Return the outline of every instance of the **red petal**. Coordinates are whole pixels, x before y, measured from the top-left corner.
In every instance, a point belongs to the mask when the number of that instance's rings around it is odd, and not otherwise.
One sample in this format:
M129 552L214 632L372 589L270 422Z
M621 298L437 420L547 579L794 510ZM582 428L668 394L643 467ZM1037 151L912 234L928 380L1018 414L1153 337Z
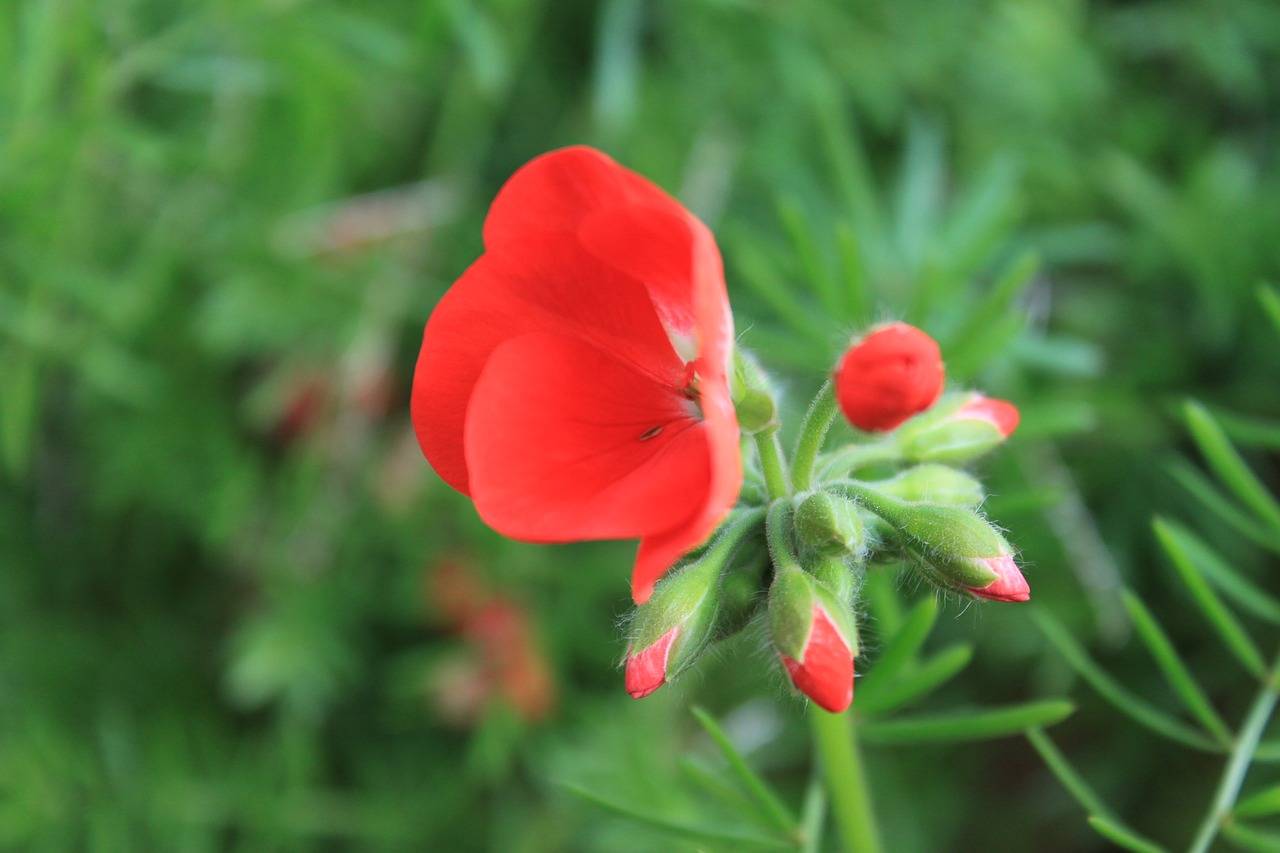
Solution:
M680 627L678 626L670 630L651 645L633 656L629 654L626 664L625 685L627 693L638 700L652 693L665 684L667 665L671 648L678 635Z
M990 568L997 572L998 578L987 586L979 588L966 587L967 590L977 596L991 600L1006 602L1018 602L1029 601L1030 591L1027 581L1016 565L1011 555L1002 555L984 560Z
M514 242L557 234L574 234L584 219L597 210L636 204L666 208L678 214L684 209L663 191L643 177L622 167L602 152L582 145L545 153L524 165L505 183L492 204L484 226L484 240L487 251L492 252Z
M672 384L663 384L596 347L571 338L535 332L506 342L494 350L472 394L465 425L466 460L477 510L490 526L513 538L545 542L634 537L671 529L692 516L704 505L711 476L707 432L690 404Z
M823 608L815 605L813 625L808 643L804 651L802 662L780 655L795 686L821 707L832 713L840 713L849 707L853 697L853 658L849 647Z
M493 349L503 341L526 332L545 331L588 341L672 384L678 383L683 369L642 285L593 258L571 237L511 245L502 256L485 255L469 268L439 302L426 327L415 375L411 405L413 424L424 453L439 475L460 492L471 493L463 446L463 427L471 391Z
M1020 421L1019 411L1014 405L1006 401L977 395L961 407L956 414L957 418L969 417L989 421L1006 439L1014 432Z

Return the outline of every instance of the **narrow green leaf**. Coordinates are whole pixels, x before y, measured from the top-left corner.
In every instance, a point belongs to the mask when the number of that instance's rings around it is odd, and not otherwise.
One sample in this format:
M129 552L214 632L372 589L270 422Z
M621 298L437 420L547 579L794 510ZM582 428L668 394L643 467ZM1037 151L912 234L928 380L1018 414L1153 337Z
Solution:
M1269 763L1280 763L1280 740L1265 740L1260 742L1253 752L1253 760L1256 762Z
M1261 283L1258 290L1258 296L1266 314L1276 328L1277 332L1280 332L1280 293L1273 287Z
M787 833L793 833L797 825L796 820L763 780L750 767L712 716L700 707L694 707L690 710L715 743L727 760L732 771L742 785L745 791L764 811L773 825L780 830Z
M874 716L903 706L929 693L959 673L971 661L973 650L968 644L954 644L921 663L918 667L909 669L891 682L873 682L869 692L863 684L858 686L858 710L861 715Z
M1232 445L1215 419L1202 405L1194 401L1185 403L1184 412L1194 440L1218 477L1248 507L1274 531L1280 531L1280 504L1253 473Z
M1036 253L1028 251L1017 258L992 285L984 297L969 314L960 330L949 341L948 351L954 348L963 348L987 335L994 324L1009 313L1008 309L1016 297L1030 284L1039 268L1040 262Z
M1163 519L1157 517L1153 526L1158 539L1193 598L1229 649L1247 670L1260 680L1266 678L1266 666L1262 656L1243 628L1208 585L1178 541L1170 535L1168 527Z
M611 801L595 793L579 787L561 783L560 788L610 813L681 836L695 840L718 842L776 849L795 850L795 842L778 837L738 832L732 829L713 826L688 824L648 814L630 806Z
M1149 610L1135 594L1126 589L1122 591L1122 598L1137 631L1163 673L1168 683L1184 702L1188 709L1213 736L1226 748L1230 745L1232 735L1225 723L1213 708L1205 694L1181 660L1168 637Z
M801 829L803 842L802 853L819 853L822 849L823 832L827 809L826 790L820 776L814 775L807 789L802 812Z
M720 775L696 760L686 757L681 757L676 764L688 780L705 794L722 803L731 811L757 823L761 823L761 813L743 792L737 787L724 780Z
M1104 698L1135 721L1157 733L1191 747L1211 752L1223 752L1222 748L1202 734L1152 706L1123 687L1094 662L1063 626L1043 611L1035 610L1032 614L1043 633L1078 674Z
M1265 832L1237 823L1228 823L1223 825L1221 832L1223 836L1236 846L1243 849L1260 853L1277 853L1280 849L1280 835Z
M810 225L806 222L803 212L794 199L784 198L778 202L778 214L789 240L801 273L806 277L806 282L817 296L820 304L833 317L840 317L842 306L838 286L813 237Z
M880 654L874 659L866 676L859 680L858 692L864 696L868 691L874 695L881 683L889 683L913 660L927 638L936 620L938 607L936 600L930 597L922 600L913 608L899 630L889 637Z
M869 323L871 312L871 300L863 258L857 234L847 222L837 223L835 237L839 260L842 288L847 315L860 326Z
M1244 536L1260 546L1280 554L1280 534L1274 533L1247 515L1223 494L1201 473L1185 461L1180 460L1168 466L1170 474L1207 509Z
M976 740L1010 736L1032 728L1052 725L1068 717L1076 709L1072 703L1061 700L1047 700L1008 707L953 714L924 716L886 721L859 721L860 733L870 742L890 744Z
M1100 834L1123 849L1139 853L1167 853L1164 848L1139 836L1127 829L1096 815L1092 815L1087 818L1090 825Z
M1199 571L1225 595L1243 610L1274 624L1280 624L1280 602L1256 585L1239 574L1202 540L1185 528L1170 520L1165 520L1166 533L1179 545Z
M1238 803L1233 810L1233 815L1238 818L1256 818L1280 814L1280 783L1257 793Z
M752 289L775 315L795 331L811 338L822 340L830 330L828 321L816 317L796 296L795 290L755 241L745 240L736 240L735 264L738 279Z
M1266 419L1247 417L1229 412L1217 411L1214 416L1230 439L1244 445L1269 449L1280 449L1280 422Z
M1037 728L1032 728L1026 731L1026 736L1050 769L1067 790L1083 807L1086 812L1106 817L1116 823L1118 819L1068 761L1043 731Z

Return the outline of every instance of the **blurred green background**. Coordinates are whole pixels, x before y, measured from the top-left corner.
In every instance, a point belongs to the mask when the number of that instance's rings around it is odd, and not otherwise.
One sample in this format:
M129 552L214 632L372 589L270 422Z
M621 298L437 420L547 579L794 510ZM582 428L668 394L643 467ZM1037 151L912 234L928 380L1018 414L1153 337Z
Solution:
M802 408L853 331L884 317L920 323L942 342L952 381L1017 401L1025 424L1005 451L981 468L994 495L986 507L1022 551L1035 601L1027 608L948 604L930 645L958 639L977 646L972 665L928 703L938 709L1068 695L1081 707L1052 737L1119 813L1158 842L1183 843L1211 797L1221 762L1161 743L1099 702L1043 640L1030 611L1049 610L1134 690L1159 706L1174 702L1158 673L1133 646L1117 586L1139 590L1223 714L1238 720L1249 698L1157 550L1150 518L1160 512L1194 529L1237 568L1275 590L1276 556L1242 538L1181 485L1205 481L1178 411L1184 397L1250 417L1280 415L1280 348L1255 295L1280 269L1280 6L1270 0L846 0L487 0L311 0L13 0L0 8L0 849L7 851L629 851L705 849L616 818L564 792L567 783L680 818L715 811L678 782L680 756L717 757L687 706L704 704L790 802L798 805L811 762L803 714L751 630L680 683L638 703L625 696L619 669L632 544L533 546L502 541L423 462L408 424L408 392L422 327L438 297L481 250L480 223L498 185L532 155L569 143L592 143L673 193L707 221L720 240L741 339L781 381L789 408ZM1024 739L972 744L868 747L873 792L892 851L1108 850ZM1240 418L1225 421L1264 481L1278 482L1277 449ZM456 599L488 602L489 628L459 628ZM861 669L874 669L878 618L892 622L893 603L867 618ZM932 593L888 578L881 598L914 601ZM1280 631L1250 625L1270 649Z

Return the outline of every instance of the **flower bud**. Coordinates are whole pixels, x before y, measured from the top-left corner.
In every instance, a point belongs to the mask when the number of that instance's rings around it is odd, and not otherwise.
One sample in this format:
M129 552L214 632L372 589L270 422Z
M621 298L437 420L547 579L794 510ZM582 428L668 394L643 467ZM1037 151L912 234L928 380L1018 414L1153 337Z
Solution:
M925 464L906 469L893 478L876 482L876 488L882 492L906 501L931 503L965 507L978 507L985 498L985 492L980 482L965 472L948 466L933 464Z
M855 555L865 548L866 532L855 503L845 498L820 491L810 493L802 498L795 509L794 526L797 538L805 545L825 556Z
M946 588L957 589L975 597L1004 602L1020 602L1030 600L1029 586L1016 565L1011 554L1007 550L995 556L985 558L934 556L921 559L925 566L925 575Z
M718 583L722 560L704 558L660 582L648 602L636 611L626 661L625 687L630 696L638 699L648 695L692 665L708 643L713 632L720 601Z
M904 458L917 462L964 463L985 454L1000 444L1012 434L1019 422L1019 412L1011 403L977 394L969 394L936 408L927 415L905 426L897 435L898 445Z
M778 426L777 407L766 376L753 357L736 347L734 353L733 368L730 374L730 391L740 429L745 434L750 435Z
M778 571L770 592L768 625L783 664L796 687L821 707L832 713L839 713L849 707L853 694L853 659L857 652L856 629L848 606L806 572L792 568Z
M834 379L837 399L844 414L854 426L865 431L877 432L892 430L912 416L929 408L941 393L944 381L944 367L938 345L923 331L903 323L893 323L875 329L851 345L837 365Z
M862 503L873 512L888 522L915 547L931 555L936 553L952 557L968 557L983 558L996 556L1009 550L1002 537L976 512L962 507L903 501L867 484L848 483L844 486Z

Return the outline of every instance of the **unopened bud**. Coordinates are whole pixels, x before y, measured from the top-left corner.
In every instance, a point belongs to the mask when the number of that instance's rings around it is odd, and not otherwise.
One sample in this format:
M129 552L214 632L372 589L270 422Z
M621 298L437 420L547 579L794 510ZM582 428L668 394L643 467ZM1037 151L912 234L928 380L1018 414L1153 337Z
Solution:
M857 652L856 628L847 603L839 601L834 593L805 572L794 568L778 571L770 592L769 629L781 660L795 686L823 709L837 714L849 707L853 694L853 659Z
M995 601L1010 602L1020 602L1030 600L1030 590L1025 578L1017 567L1011 554L1006 550L995 556L982 558L936 555L921 558L926 576L945 587L958 590L973 596Z
M733 365L730 377L731 394L740 428L744 434L750 435L778 426L777 406L766 375L751 355L735 347Z
M876 488L882 492L909 502L923 502L964 507L978 507L986 497L981 482L964 472L946 465L926 464L906 469L893 478L876 482Z
M867 484L848 483L844 486L862 503L873 512L888 522L913 545L931 555L936 553L953 557L993 557L1009 551L1002 537L976 512L962 507L903 501Z
M845 498L821 491L811 493L802 498L795 509L794 524L797 537L805 545L825 556L856 555L864 549L866 541L866 531L858 512L856 504Z
M944 385L944 368L938 344L921 330L904 323L893 323L876 328L850 346L836 367L834 379L837 399L844 414L854 426L865 431L878 432L892 430L914 415L927 409L938 399Z
M647 696L692 665L711 638L720 604L718 584L721 561L704 559L660 581L648 602L637 610L632 627L632 639L627 652L625 681L627 691L634 699Z
M977 394L968 394L942 404L927 415L908 423L897 434L898 445L904 458L918 462L964 463L983 455L1002 443L1013 433L1019 423L1019 412L1011 403Z

